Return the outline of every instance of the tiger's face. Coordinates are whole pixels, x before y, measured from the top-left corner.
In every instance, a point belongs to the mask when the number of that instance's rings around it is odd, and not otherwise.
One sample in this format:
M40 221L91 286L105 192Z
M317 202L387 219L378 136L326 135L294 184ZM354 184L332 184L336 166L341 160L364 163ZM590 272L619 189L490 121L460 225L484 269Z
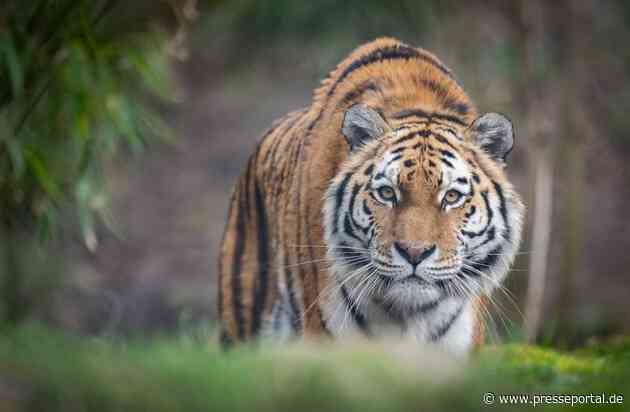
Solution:
M523 205L504 175L502 158L497 158L487 151L489 143L474 135L486 127L497 133L497 124L460 131L443 124L423 123L402 125L394 130L384 130L371 139L363 133L361 144L353 150L327 192L324 220L329 257L333 262L337 282L371 285L372 298L399 312L413 311L446 296L472 297L489 292L503 280L513 259L520 240Z

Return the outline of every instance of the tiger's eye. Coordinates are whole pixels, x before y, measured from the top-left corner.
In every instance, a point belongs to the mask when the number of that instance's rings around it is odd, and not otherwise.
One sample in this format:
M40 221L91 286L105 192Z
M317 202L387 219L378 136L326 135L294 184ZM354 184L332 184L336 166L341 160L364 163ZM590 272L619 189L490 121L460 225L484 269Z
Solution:
M461 198L462 194L456 190L449 190L444 196L444 200L447 204L451 204L455 203Z
M390 201L395 200L395 196L396 196L394 189L388 186L383 186L378 189L378 193L381 198L386 201Z

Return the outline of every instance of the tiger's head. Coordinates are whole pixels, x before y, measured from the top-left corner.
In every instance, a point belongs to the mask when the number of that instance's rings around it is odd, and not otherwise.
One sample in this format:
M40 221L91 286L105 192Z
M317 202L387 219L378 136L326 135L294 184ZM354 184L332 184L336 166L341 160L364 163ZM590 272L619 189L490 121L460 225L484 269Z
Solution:
M500 114L490 113L480 117L468 128L455 128L449 122L431 118L392 127L376 111L359 103L345 113L342 131L350 147L350 154L328 188L323 212L328 257L333 263L333 272L337 282L370 284L370 296L400 314L411 312L442 297L455 296L470 298L491 292L504 279L514 258L520 241L524 206L507 179L504 170L505 159L513 145L513 130L510 121Z

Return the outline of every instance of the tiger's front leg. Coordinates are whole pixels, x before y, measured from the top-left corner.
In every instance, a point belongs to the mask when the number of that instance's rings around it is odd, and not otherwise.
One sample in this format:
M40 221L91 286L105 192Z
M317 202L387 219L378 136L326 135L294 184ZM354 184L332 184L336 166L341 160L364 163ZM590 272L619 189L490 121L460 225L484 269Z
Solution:
M223 345L228 346L233 343L247 341L259 335L270 317L276 298L276 276L271 266L268 217L264 201L264 195L256 174L256 163L250 160L247 168L240 178L235 188L231 202L219 260L219 285L218 310L221 323L220 338Z

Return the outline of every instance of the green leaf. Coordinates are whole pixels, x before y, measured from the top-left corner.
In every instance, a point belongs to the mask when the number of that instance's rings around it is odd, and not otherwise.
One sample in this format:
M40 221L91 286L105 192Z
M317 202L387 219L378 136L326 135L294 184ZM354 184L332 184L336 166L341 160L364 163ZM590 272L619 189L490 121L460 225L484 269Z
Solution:
M101 19L97 28L94 20L119 2L108 0L36 0L29 2L10 0L9 14L0 23L0 186L4 216L27 224L38 223L39 230L45 238L55 231L58 220L56 214L69 209L77 219L86 245L95 245L94 220L105 223L108 203L105 177L101 175L104 162L116 156L119 148L128 148L139 153L148 142L161 141L171 136L168 126L159 115L150 111L152 102L171 100L169 62L167 50L168 35L146 24L122 26L120 32L113 28L111 19ZM109 12L108 17L119 18L118 14Z
M54 200L61 200L62 196L62 192L57 184L49 173L41 156L34 148L30 147L25 150L26 162L30 171L33 173L42 189Z
M0 50L8 72L12 90L12 95L16 98L22 95L24 84L24 78L22 66L16 49L15 44L10 32L6 32L0 41Z

